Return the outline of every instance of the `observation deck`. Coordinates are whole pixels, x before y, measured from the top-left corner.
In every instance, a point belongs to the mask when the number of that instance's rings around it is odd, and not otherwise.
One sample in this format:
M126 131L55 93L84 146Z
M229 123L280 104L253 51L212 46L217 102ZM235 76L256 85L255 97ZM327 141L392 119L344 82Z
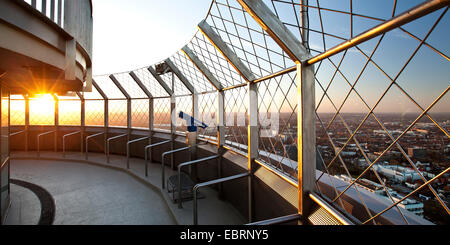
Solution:
M213 0L205 19L198 24L198 31L186 45L163 61L131 71L91 77L90 48L79 37L75 47L87 63L75 61L83 86L61 89L76 92L62 95L50 90L51 96L44 98L29 96L26 91L2 89L2 144L2 178L2 219L9 203L9 194L15 179L37 184L57 200L54 224L117 224L241 224L264 225L284 224L303 225L423 225L449 224L450 117L448 96L450 71L448 34L450 1L442 0L371 3L359 1L315 1L241 0L233 1ZM39 22L63 33L63 29L22 1L8 1L0 3L39 18ZM186 132L186 122L177 117L181 111L208 125L196 132ZM81 196L79 205L70 206L70 184L84 186L72 195L92 197L100 203L90 203ZM93 187L97 178L118 188L116 195L102 194L111 190ZM85 16L92 17L91 1L80 1ZM38 206L23 189L15 197ZM115 202L117 197L122 211L107 208L106 202ZM26 221L15 216L19 212L11 205L10 211L15 222ZM6 26L7 14L0 12L0 27ZM92 31L91 25L76 25L82 30ZM91 219L85 217L89 208L101 210L92 212ZM36 35L45 38L50 34L39 31ZM120 175L121 184L115 183L113 176ZM67 60L67 51L58 53Z

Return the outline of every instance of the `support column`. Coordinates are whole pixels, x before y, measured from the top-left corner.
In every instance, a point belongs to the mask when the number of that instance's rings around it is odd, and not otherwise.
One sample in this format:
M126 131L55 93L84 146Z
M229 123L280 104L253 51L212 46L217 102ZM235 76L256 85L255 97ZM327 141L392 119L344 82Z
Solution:
M312 202L309 197L309 194L315 190L316 155L315 108L315 99L314 66L297 63L297 86L298 90L297 94L298 102L298 109L297 113L298 119L298 131L297 135L298 157L298 211L302 216L305 220L311 211Z
M172 94L171 97L171 102L170 106L171 118L170 130L171 134L171 150L174 150L175 146L175 138L176 128L174 124L175 121L176 123L176 99L175 94ZM170 159L171 157L171 166L172 170L176 170L174 168L174 154L171 154ZM175 76L175 73L172 72L172 84L171 84L174 91Z
M55 130L54 137L54 151L56 152L58 151L57 144L58 146L57 142L59 129L59 100L55 93L54 95L53 93L53 97L55 102L54 119Z
M25 143L24 141L25 147L25 151L29 151L29 136L30 118L30 102L28 94L24 94L26 95L23 95L25 102Z
M83 95L79 92L77 92L77 95L80 99L81 105L80 112L81 110L80 116L81 120L80 145L80 151L82 155L84 151L84 138L86 129L85 120L85 99Z
M106 95L95 81L96 80L92 80L92 84L102 97L104 101L104 152L106 155L106 148L108 135L109 121L109 107L108 98Z
M129 73L129 74L137 84L144 93L145 93L149 100L149 123L148 128L149 126L149 132L148 137L149 135L148 144L150 145L152 144L153 124L153 96L151 93L145 86L136 74L133 71ZM151 153L149 156L150 162L151 160Z
M222 171L223 155L225 152L224 146L225 144L225 133L226 135L225 119L224 92L222 91L217 91L217 111L216 115L217 119L217 152L219 156L217 160L218 162L218 178L222 178ZM219 198L223 198L223 185L219 183Z
M110 75L109 77L121 92L125 97L127 101L127 142L130 141L131 137L131 129L132 123L131 118L132 120L131 114L132 110L131 106L132 100L131 102L131 97L128 93L120 83L115 77L114 75Z
M306 47L301 43L265 4L263 1L243 0L238 0L239 3L250 15L270 36L297 65L298 111L298 140L297 144L298 148L298 212L305 220L309 214L310 208L312 204L312 200L308 197L308 193L314 191L316 155L315 138L315 115L314 66L305 66L302 62L308 60L311 56ZM306 30L302 30L302 35L306 40ZM303 15L301 20L304 22L307 16Z
M249 223L253 222L254 218L254 194L253 187L255 167L256 165L255 161L258 156L259 141L258 122L258 99L257 84L253 83L248 83L248 111L249 115L248 136L248 170L249 174L248 181L248 221Z

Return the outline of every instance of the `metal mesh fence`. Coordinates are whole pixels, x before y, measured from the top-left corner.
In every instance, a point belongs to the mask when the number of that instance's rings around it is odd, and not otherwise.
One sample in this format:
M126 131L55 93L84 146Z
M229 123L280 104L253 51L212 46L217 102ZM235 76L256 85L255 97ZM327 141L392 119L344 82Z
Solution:
M127 127L127 100L110 100L108 101L109 113L109 126L114 127Z
M189 96L184 96L176 97L175 102L176 100L176 106L175 104L176 112L176 122L175 127L176 125L176 131L182 132L186 132L187 128L186 129L187 126L186 121L183 120L178 116L180 112L183 112L193 116L192 103L192 96L188 95Z
M229 90L224 92L225 122L226 129L225 138L225 144L229 146L247 153L248 139L248 101L247 97L248 95L248 91L247 87L241 87L235 89Z
M48 125L54 125L55 123L55 102L52 96L50 95L43 95L45 96L34 98L30 98L30 125L44 125L42 126Z
M154 120L154 129L170 130L171 126L171 111L170 107L171 103L171 99L169 98L155 98L153 104L154 102L154 114L153 112Z
M13 126L18 126L25 125L25 101L23 97L21 96L11 96L10 105L10 124Z
M199 133L200 137L204 137L210 141L217 141L216 136L217 138L217 115L218 111L217 100L217 92L207 93L198 95L198 107L199 119L209 126L204 130L200 130Z
M134 99L131 101L132 113L131 111L132 121L132 127L137 128L149 128L149 99Z
M60 98L59 103L59 125L80 125L81 123L81 101L79 100L73 100L67 99L61 100Z
M297 112L298 108L297 99L296 72L291 72L286 74L258 83L258 105L260 129L259 136L259 155L260 159L274 166L283 172L289 174L292 178L297 179L297 151Z
M106 103L102 100L86 100L85 103L85 122L86 126L104 126L104 103Z

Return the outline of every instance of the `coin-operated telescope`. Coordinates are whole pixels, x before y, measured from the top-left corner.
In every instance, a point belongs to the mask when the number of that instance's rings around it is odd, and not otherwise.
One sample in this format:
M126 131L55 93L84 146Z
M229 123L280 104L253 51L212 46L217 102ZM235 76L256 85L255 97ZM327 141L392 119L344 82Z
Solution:
M180 111L178 117L186 121L187 128L186 133L186 144L190 147L189 152L190 152L189 156L189 160L193 160L197 159L197 135L198 127L204 129L208 128L208 125L181 111ZM196 166L191 167L190 165L189 168L189 173L195 175L193 176L197 176L197 170Z
M179 117L180 118L186 121L187 129L188 132L197 132L198 128L199 127L205 129L209 126L207 125L199 120L198 120L191 116L181 111L180 110Z

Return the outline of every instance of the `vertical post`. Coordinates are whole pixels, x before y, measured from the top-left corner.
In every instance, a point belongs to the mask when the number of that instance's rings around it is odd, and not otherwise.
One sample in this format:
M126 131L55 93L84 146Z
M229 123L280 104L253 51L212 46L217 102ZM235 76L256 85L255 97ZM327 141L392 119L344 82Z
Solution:
M109 127L109 101L107 97L104 97L104 152L106 156L107 151L106 151L108 135Z
M189 141L190 139L189 145L193 146L190 150L190 160L196 160L197 158L197 147L198 133L198 129L197 132L187 132L187 134L191 134L189 136ZM199 118L198 103L198 94L194 93L192 95L192 113L194 118ZM198 179L198 174L197 167L196 165L189 167L190 174L196 178ZM188 127L190 122L189 121L187 125ZM191 125L194 126L196 125Z
M32 0L31 2L31 6L34 8L38 7L37 6L37 0Z
M176 121L176 100L175 93L173 93L171 96L171 110L170 108L171 114L171 122L170 126L171 136L171 150L174 150L176 128L174 124ZM173 73L172 71L172 90L174 91L175 75L174 71ZM170 156L171 160L171 165L172 171L174 168L174 154L173 154Z
M307 66L303 63L297 62L297 86L298 90L297 94L298 102L298 110L297 114L298 118L298 138L297 136L298 154L298 212L305 218L307 217L312 205L312 202L308 196L310 192L314 191L315 186L316 154L315 121L315 102L314 65Z
M152 144L152 140L154 128L154 100L152 96L150 99L149 97L149 137L148 144L150 145ZM149 152L149 158L148 158L151 163L152 161L152 149L150 149Z
M258 126L258 99L257 84L253 83L248 83L248 99L249 97L248 106L249 119L248 132L248 170L249 174L248 181L248 219L249 223L253 222L254 216L254 204L253 181L255 169L255 161L258 156L259 139Z
M149 101L149 126L148 124L149 131L148 145L151 145L152 140L153 126L153 96L150 92L145 86L136 74L133 71L129 73L129 74L140 88L146 95L148 97ZM150 155L150 162L151 160L151 153ZM147 167L147 161L146 163L146 169ZM143 152L146 154L147 154L147 152Z
M84 138L86 129L85 116L85 99L83 95L79 93L78 92L81 103L81 113L80 118L81 116L81 126L80 147L80 151L82 155L84 151L83 147L84 145Z
M225 120L224 91L217 91L217 115L216 113L217 121L217 151L219 156L217 162L218 160L218 178L222 178L222 169L223 155L225 152L224 146L225 144L225 129L226 131L225 124ZM223 193L222 190L223 190L223 186L220 182L219 186L219 197L222 197Z
M127 142L131 140L131 136L132 120L132 102L131 98L127 98Z
M57 24L60 26L62 26L62 2L63 2L62 0L58 0L57 18Z
M56 8L55 4L55 0L50 0L50 19L53 21L55 21L55 8L56 10L55 6Z
M47 0L42 0L42 5L41 12L45 15L46 15L47 9Z
M309 19L308 8L309 0L301 0L302 7L301 8L301 27L302 43L305 48L309 49Z
M58 151L57 147L57 143L59 127L59 100L55 93L53 96L55 103L55 108L54 115L55 125L54 142L54 151L56 152Z
M30 118L30 102L28 94L23 95L23 96L25 100L25 140L24 145L25 143L25 151L29 151L29 136Z

